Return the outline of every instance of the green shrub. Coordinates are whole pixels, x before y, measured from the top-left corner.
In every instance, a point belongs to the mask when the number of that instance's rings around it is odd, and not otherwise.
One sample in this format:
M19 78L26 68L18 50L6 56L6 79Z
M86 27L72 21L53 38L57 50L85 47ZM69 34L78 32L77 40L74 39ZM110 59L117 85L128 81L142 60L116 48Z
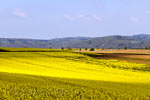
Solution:
M60 48L63 50L64 50L64 47Z
M90 51L94 51L96 49L92 48L91 47Z
M88 49L89 48L85 48L86 52Z

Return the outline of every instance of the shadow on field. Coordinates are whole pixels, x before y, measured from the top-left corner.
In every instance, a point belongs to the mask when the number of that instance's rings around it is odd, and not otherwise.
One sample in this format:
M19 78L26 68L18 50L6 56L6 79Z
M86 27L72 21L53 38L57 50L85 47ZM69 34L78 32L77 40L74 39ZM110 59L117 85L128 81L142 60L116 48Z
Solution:
M55 49L51 49L43 48L45 49L41 48L0 48L0 52L69 52L72 50L67 50Z
M9 51L4 49L0 49L0 52L11 52Z

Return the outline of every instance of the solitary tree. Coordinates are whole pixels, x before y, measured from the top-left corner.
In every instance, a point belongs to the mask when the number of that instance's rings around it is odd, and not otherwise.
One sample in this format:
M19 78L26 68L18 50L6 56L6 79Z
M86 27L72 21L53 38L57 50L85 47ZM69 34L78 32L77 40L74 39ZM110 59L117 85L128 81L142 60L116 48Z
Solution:
M60 48L63 50L64 50L64 47Z
M124 49L127 50L127 46L125 46Z
M86 52L88 49L89 48L85 48Z
M92 48L91 47L90 51L94 51L96 49Z

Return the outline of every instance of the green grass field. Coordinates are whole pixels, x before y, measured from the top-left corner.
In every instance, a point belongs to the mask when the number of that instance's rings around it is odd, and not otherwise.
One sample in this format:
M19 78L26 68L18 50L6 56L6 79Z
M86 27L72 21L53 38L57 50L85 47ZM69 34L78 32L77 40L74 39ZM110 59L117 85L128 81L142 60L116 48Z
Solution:
M42 52L34 52L37 50L29 49L24 52L24 49L18 49L22 51L19 51L16 49L9 49L5 48L5 50L12 51L16 52L0 52L0 99L3 100L57 100L94 100L150 100L150 65L146 64L140 64L131 62L115 60L111 59L108 60L104 59L98 59L93 57L98 56L101 54L89 53L76 53L71 51L65 50L66 51L60 50L52 50L46 49L42 50L36 49Z

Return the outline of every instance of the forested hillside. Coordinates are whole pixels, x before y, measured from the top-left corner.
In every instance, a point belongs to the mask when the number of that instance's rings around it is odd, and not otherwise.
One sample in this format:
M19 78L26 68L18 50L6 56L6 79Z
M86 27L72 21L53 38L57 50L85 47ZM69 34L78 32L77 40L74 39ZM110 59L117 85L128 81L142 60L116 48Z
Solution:
M127 36L121 36L117 35L115 36L97 37L93 38L87 37L78 37L62 38L58 38L49 40L45 40L29 39L16 39L4 38L0 38L0 47L25 47L42 48L60 48L62 47L67 48L71 47L69 48L111 48L109 49L118 48L124 48L126 45L129 48L143 48L150 47L150 35L144 34L139 34L141 35Z

